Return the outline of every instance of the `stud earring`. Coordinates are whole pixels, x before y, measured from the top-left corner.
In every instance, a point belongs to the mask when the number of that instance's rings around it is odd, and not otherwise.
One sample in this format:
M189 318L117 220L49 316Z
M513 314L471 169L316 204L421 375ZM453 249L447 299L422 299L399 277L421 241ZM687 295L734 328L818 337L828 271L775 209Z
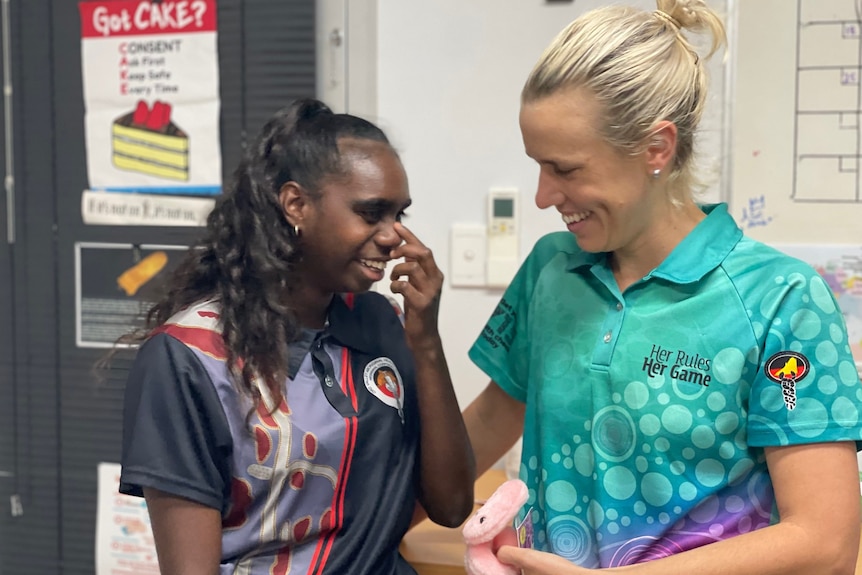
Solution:
M655 179L657 179L659 178L661 174L661 170L659 169L655 169L652 173L652 177Z

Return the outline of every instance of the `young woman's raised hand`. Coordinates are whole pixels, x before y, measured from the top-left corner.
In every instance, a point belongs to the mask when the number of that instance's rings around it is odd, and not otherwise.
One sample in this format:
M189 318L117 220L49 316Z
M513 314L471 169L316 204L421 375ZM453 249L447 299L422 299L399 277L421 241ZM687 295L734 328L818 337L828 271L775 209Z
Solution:
M392 259L404 258L404 260L393 267L391 274L391 292L401 294L404 298L405 328L407 340L411 347L428 343L427 337L434 341L439 337L437 322L440 298L444 276L435 261L432 251L427 247L408 229L402 223L396 223L394 228L405 242L391 251Z

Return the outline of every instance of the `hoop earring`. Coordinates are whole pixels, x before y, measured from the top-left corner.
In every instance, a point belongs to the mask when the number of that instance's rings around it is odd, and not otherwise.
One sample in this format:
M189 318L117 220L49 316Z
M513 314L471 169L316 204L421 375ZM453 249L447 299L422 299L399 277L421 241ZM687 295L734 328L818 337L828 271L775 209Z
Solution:
M297 238L301 237L301 229L298 225L294 225L293 228L294 234Z
M652 176L654 179L658 179L660 177L661 173L661 169L656 169L652 171Z

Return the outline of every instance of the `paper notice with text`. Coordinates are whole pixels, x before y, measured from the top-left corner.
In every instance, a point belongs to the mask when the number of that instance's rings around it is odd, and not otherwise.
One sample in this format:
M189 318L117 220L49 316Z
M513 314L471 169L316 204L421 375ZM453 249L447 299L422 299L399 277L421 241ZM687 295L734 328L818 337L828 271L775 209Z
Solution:
M97 527L96 538L96 575L160 575L159 567L145 499L119 494L120 465L112 463L99 463L98 469Z

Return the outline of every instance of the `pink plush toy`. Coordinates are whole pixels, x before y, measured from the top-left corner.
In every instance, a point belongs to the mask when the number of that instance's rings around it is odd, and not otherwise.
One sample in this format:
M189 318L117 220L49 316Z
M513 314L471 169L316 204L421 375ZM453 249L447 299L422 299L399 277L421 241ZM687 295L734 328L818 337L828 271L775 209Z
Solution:
M494 553L503 545L518 546L518 536L512 523L519 510L528 499L528 490L524 482L518 479L513 479L502 484L492 495L474 514L463 527L463 536L466 543L465 565L468 575L519 575L521 570L500 562Z

